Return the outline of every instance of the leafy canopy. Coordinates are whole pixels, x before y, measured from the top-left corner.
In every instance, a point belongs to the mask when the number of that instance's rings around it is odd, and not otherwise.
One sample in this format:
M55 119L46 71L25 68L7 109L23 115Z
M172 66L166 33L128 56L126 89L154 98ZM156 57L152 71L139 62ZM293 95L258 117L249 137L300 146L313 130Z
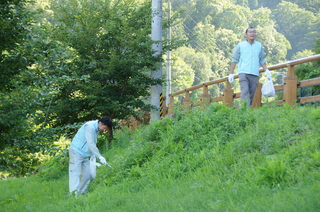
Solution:
M56 125L83 121L104 115L120 119L134 113L134 109L139 108L146 110L149 106L144 99L149 96L149 85L161 83L160 79L151 79L150 72L155 69L154 64L160 60L160 56L154 56L151 47L152 42L150 38L151 28L151 17L150 2L142 2L133 0L119 1L100 0L96 1L61 1L57 4L51 3L57 22L52 26L56 27L54 38L69 45L69 49L76 51L76 56L65 70L60 74L68 75L68 82L60 84L59 93L53 97L50 120L56 120Z

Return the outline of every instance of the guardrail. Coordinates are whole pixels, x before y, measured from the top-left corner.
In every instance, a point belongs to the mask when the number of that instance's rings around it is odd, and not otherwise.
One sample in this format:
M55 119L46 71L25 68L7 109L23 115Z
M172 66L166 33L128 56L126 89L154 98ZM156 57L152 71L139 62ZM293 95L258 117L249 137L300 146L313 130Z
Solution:
M239 98L241 93L242 92L235 93L228 81L227 77L207 82L197 85L169 94L170 99L170 103L168 104L168 108L164 108L165 112L162 114L173 114L173 108L177 106L174 102L174 98L179 95L184 94L184 98L181 106L187 109L191 109L195 106L201 106L206 107L212 102L217 102L222 101L223 104L229 107L233 107L233 103L234 99ZM305 97L297 97L298 92L298 88L310 86L319 85L320 83L320 77L306 80L298 81L298 79L294 72L294 66L297 65L313 61L320 60L320 54L312 56L303 58L275 65L269 66L268 67L269 70L275 70L280 69L287 68L287 75L284 79L284 83L280 85L274 85L276 92L283 90L283 99L278 101L277 100L277 105L281 105L285 103L292 105L298 102L301 103L306 103L311 102L320 101L320 95ZM223 95L221 96L212 97L209 93L209 89L207 88L211 85L218 84L220 83L225 83L225 88L223 91ZM256 108L261 107L262 103L261 102L262 96L261 91L262 85L260 82L256 90L254 98L252 104L252 108ZM190 92L197 90L198 88L203 90L199 101L192 102L190 98ZM262 73L265 71L261 68L258 72ZM234 79L240 78L239 76L235 74Z

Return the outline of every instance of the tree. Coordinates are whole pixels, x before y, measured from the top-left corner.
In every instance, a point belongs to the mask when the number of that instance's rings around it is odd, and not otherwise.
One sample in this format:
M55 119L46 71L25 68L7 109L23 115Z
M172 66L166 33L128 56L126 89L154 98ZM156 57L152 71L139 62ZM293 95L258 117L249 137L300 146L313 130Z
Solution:
M319 29L315 28L316 20L317 20L313 13L300 8L298 5L288 2L281 2L273 12L273 19L277 22L276 27L277 31L284 35L291 43L292 49L288 51L287 59L290 60L294 53L306 49L312 49L316 36L319 35Z
M318 0L303 0L305 1L297 0L286 0L289 2L299 5L300 8L303 8L313 13L319 13L320 3L320 1Z
M316 78L320 76L320 60L302 64L295 66L295 73L298 78L298 80L304 80L309 79ZM293 58L293 59L297 59L309 56L315 54L320 54L320 38L316 40L316 45L315 50L314 52L310 50L305 50L301 52L296 53L296 54ZM309 95L319 95L320 93L320 84L315 86L301 88L301 94L302 96Z
M271 9L273 9L283 0L271 0L273 1L267 0L258 0L259 2L259 7L267 7Z
M28 29L32 21L32 13L25 8L26 4L30 1L26 0L9 0L5 1L1 1L0 4L0 63L1 76L0 81L1 86L0 90L2 91L7 90L11 88L10 81L12 77L20 72L23 68L27 66L27 62L23 56L15 53L15 50L22 44L27 37L29 32Z
M225 4L222 11L216 15L216 16L213 20L212 24L217 28L222 28L229 29L237 33L240 33L244 31L242 30L248 27L248 16L250 13L250 9L238 5L230 4Z
M149 95L150 85L161 83L158 79L151 79L149 72L157 67L153 66L160 60L161 55L154 57L151 47L152 42L150 38L151 27L150 2L139 3L131 0L121 1L98 0L94 1L85 0L80 2L75 0L70 1L62 1L58 4L51 5L58 23L54 25L56 29L54 38L66 44L76 52L77 56L67 69L63 70L69 80L57 86L58 92L53 98L49 119L56 120L54 126L83 121L104 115L108 115L112 118L122 119L131 114L135 114L134 110L138 108L145 110L151 108L145 100Z
M194 73L194 77L192 85L197 85L204 82L209 80L210 76L212 75L211 68L211 62L209 57L205 54L201 52L196 52L193 48L187 47L181 47L174 51L175 55L179 55L179 59L180 58L193 69Z
M215 73L215 78L221 78L227 76L229 73L229 68L232 56L233 50L238 42L242 40L238 39L239 35L237 34L231 30L223 28L222 28L215 31L215 36L216 44L215 53L211 59L213 65L212 68Z
M37 13L36 9L32 12L27 9L27 5L32 2L23 0L17 0L13 1L9 0L0 2L0 22L1 26L0 33L0 64L1 76L0 83L1 83L0 94L0 170L16 176L23 176L28 172L32 172L39 159L33 155L33 153L42 151L47 144L43 145L47 141L38 137L35 131L37 127L33 122L39 103L37 102L39 94L39 87L33 85L37 80L29 68L34 65L35 59L32 55L30 49L36 48L32 43L34 17Z
M174 57L176 58L173 58L172 69L172 91L176 91L184 89L189 87L193 85L192 84L194 80L194 70L182 59L178 57ZM174 51L173 54L175 55Z
M292 48L288 40L280 33L275 29L275 22L271 18L271 10L267 8L260 8L252 11L249 26L254 26L257 30L257 40L261 42L265 49L267 56L266 58L268 65L277 64L277 63L286 61L287 51Z
M22 100L16 97L23 97L21 92L16 92L15 87L16 89L17 84L14 77L19 74L28 66L30 61L28 61L22 51L20 51L20 47L23 46L28 38L29 29L32 22L32 13L28 11L25 7L28 1L24 0L11 1L9 0L0 2L0 64L1 76L0 81L1 85L0 90L0 109L1 113L0 118L0 149L4 148L7 145L13 145L12 140L8 135L12 135L8 132L15 132L18 134L22 133L16 130L26 125L26 119L25 115L21 115L21 111L27 111L25 106L21 107ZM16 126L16 129L11 129Z

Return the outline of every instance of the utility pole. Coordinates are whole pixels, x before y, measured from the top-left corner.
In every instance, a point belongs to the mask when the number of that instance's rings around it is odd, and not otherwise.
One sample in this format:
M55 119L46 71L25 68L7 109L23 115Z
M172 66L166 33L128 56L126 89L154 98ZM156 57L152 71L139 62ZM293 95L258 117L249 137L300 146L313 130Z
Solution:
M158 41L152 45L152 49L156 52L154 56L158 56L162 51L162 0L152 0L152 26L151 37L153 41ZM151 104L154 108L155 109L151 109L150 116L151 120L160 120L160 95L162 92L162 85L155 85L151 86ZM162 66L160 60L158 65L157 63L157 69L151 73L151 78L156 79L162 79Z
M171 92L171 52L169 49L167 52L167 79L166 96L166 105L167 107L170 102L170 98L169 95ZM169 25L167 37L168 43L169 46L171 43L171 25L170 21L171 17L171 0L168 0L168 17Z

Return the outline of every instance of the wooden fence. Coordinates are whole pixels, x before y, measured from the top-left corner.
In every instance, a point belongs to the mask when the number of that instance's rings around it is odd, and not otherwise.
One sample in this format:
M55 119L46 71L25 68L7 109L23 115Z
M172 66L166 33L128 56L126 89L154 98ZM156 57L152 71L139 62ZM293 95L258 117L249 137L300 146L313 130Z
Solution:
M228 81L228 77L223 78L207 82L197 85L169 94L170 100L168 107L164 106L162 110L162 116L170 115L174 114L173 107L181 107L190 110L194 107L199 106L207 107L212 102L220 102L229 107L233 107L234 99L239 98L242 92L235 93L231 85ZM268 70L275 70L287 68L286 77L284 77L284 83L280 85L275 85L275 91L283 91L283 99L277 101L277 105L281 106L285 103L292 105L299 103L301 104L306 103L320 101L320 95L304 97L298 97L298 88L307 87L309 86L320 85L320 77L306 80L298 81L298 79L294 72L294 66L297 65L313 61L320 60L320 54L303 58L275 65L269 66ZM150 119L148 111L141 115L141 121L131 117L125 124L133 131L133 130L142 123L148 123ZM214 97L209 94L209 86L214 84L225 83L225 88L223 91L223 95ZM257 108L262 106L262 96L261 92L262 84L259 83L256 90L252 105L252 108ZM202 93L199 101L192 102L190 98L190 92L197 90L198 89L202 89ZM175 97L184 94L181 106L174 103ZM262 73L265 71L261 68L258 72ZM235 75L233 79L238 79L239 75ZM166 100L164 97L163 105L166 105Z
M207 82L197 85L173 93L169 95L170 99L170 103L163 114L173 114L173 108L177 106L174 102L174 98L179 95L184 94L182 104L182 106L187 109L192 109L192 107L200 105L204 107L208 106L212 102L217 102L222 101L223 104L229 107L233 107L233 103L234 99L239 98L241 93L242 92L235 93L231 85L228 81L228 77L223 78ZM300 103L304 103L320 101L320 95L304 97L298 97L298 88L312 86L320 84L320 77L306 80L298 81L298 79L294 72L294 66L297 65L313 61L320 60L320 54L316 55L299 59L280 64L274 65L268 67L269 70L276 70L280 69L287 68L286 78L284 76L284 83L280 85L274 85L276 91L283 91L283 99L278 101L277 100L277 105L281 105L285 103L292 105L298 102ZM225 83L225 88L223 91L223 95L221 96L212 97L209 93L209 85L219 84L220 83ZM262 94L261 93L262 84L259 83L256 90L252 105L252 108L256 108L261 107ZM202 89L202 92L200 100L193 103L190 98L190 92L197 90L198 89ZM258 72L262 73L265 71L261 68ZM236 74L234 77L236 79L240 77Z

